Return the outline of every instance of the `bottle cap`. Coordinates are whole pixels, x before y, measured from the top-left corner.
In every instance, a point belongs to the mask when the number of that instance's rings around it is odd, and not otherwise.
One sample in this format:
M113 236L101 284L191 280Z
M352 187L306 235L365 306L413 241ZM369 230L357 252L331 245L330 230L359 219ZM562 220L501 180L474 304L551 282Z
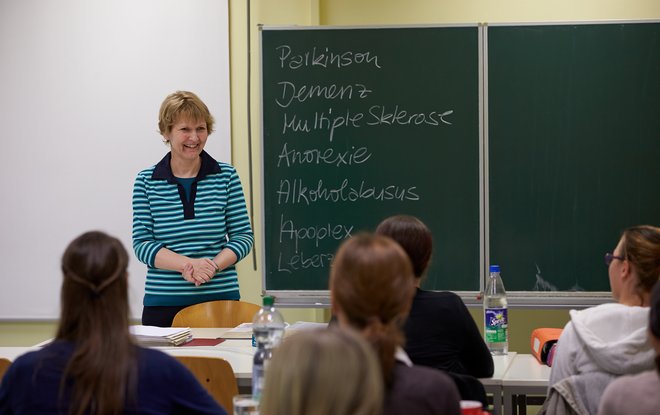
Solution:
M266 306L272 306L274 303L274 298L271 296L267 296L263 297L263 305Z
M500 266L498 265L490 265L489 272L500 272Z

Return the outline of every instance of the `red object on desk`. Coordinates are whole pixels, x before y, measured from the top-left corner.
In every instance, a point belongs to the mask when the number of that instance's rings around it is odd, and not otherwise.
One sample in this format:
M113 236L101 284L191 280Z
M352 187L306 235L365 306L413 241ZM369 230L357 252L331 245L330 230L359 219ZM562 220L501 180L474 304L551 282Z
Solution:
M538 328L533 330L531 336L531 347L532 353L541 364L546 364L549 350L557 341L562 333L563 329L559 328Z
M182 346L214 346L221 343L225 341L225 339L219 338L195 338L190 341L181 345Z

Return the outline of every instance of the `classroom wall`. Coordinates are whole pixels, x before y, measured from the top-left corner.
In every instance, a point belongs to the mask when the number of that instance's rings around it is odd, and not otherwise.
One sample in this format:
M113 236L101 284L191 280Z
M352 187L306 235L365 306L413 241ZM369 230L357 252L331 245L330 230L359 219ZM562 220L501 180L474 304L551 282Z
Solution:
M131 255L129 266L129 298L133 315L141 315L146 267L132 255L131 242L132 210L131 202L133 182L137 173L160 160L169 151L157 129L158 109L165 96L177 89L196 91L207 104L218 121L216 130L205 147L217 160L231 162L230 129L228 0L113 0L1 0L0 5L0 110L1 140L6 146L0 153L0 175L5 178L0 219L0 258L3 264L2 289L0 293L0 320L53 320L59 315L60 262L62 253L69 242L82 232L94 229L105 231L120 239ZM174 30L184 24L186 30Z
M551 2L519 0L412 0L405 2L392 0L229 0L232 154L232 160L241 177L253 217L257 242L263 237L260 224L261 210L259 165L260 161L259 70L258 24L276 25L373 25L466 23L475 22L530 22L615 20L628 19L660 19L660 0L632 0L624 2L617 0L559 0ZM567 310L540 309L514 310L510 311L511 342L510 350L529 353L529 334L534 327L562 327L568 319ZM248 301L260 303L262 278L259 261L261 253L257 251L257 270L254 266L254 255L249 256L238 265L242 297ZM19 344L34 344L33 339L52 335L53 324L27 328L27 335L10 323L0 323L0 345ZM288 309L283 311L287 321L307 320L312 321L324 321L330 316L326 309ZM247 18L248 6L250 10L250 51L247 55L248 31ZM475 319L481 327L480 309L472 309ZM247 91L248 80L251 84L250 102ZM248 56L252 67L248 69Z

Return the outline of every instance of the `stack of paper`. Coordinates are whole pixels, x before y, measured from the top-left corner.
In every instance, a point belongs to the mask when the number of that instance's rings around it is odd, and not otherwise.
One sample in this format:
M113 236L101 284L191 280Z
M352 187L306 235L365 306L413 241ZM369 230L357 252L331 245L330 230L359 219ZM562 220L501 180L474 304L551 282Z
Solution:
M297 321L286 328L291 331L300 330L311 330L324 329L328 327L328 323L323 323L303 321Z
M302 331L324 329L328 327L328 323L322 323L302 321L297 321L287 327L285 334L285 338L286 337L293 335Z
M190 328L162 327L134 325L129 327L131 333L139 344L145 346L178 346L192 340L192 334Z
M241 324L223 333L221 337L225 339L251 339L253 330L252 329L252 323L241 323Z

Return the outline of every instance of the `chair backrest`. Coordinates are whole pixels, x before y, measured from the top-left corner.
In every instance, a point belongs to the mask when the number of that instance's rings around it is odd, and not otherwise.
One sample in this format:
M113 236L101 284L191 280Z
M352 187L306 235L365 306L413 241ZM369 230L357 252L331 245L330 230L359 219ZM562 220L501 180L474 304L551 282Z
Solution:
M225 360L221 358L194 356L175 356L175 358L190 370L195 376L200 383L209 393L225 410L229 414L233 414L233 405L232 401L233 397L238 394L238 388L236 379L231 365Z
M1 381L5 373L11 364L12 362L9 360L5 358L0 358L0 381Z
M259 311L261 307L255 304L241 301L227 300L213 301L196 304L185 308L179 311L175 316L171 327L235 327L242 323L251 322L255 313Z

